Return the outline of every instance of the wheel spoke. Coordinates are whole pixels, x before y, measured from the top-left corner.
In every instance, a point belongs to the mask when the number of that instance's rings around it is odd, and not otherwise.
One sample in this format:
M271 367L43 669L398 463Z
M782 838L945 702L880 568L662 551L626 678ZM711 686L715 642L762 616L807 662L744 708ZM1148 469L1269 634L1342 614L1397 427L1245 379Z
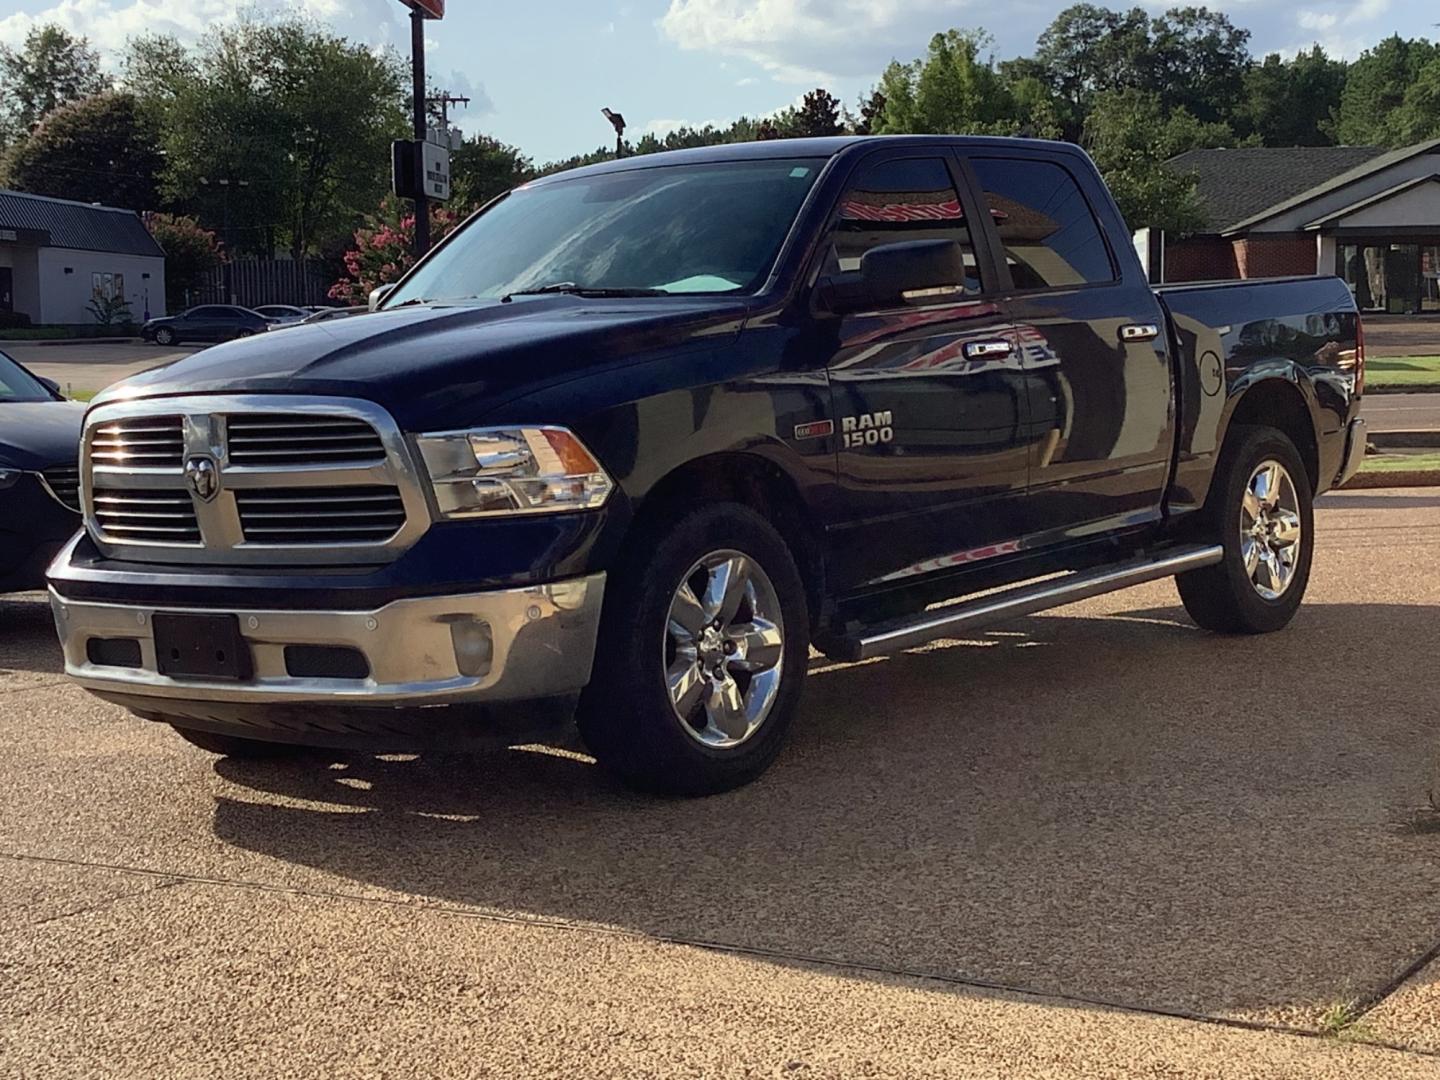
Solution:
M1264 548L1261 553L1259 583L1265 588L1277 594L1283 589L1282 567L1275 553L1268 548Z
M711 569L703 604L705 614L712 620L718 620L722 626L727 625L733 620L745 597L750 575L749 561L745 556L737 554L723 561Z
M705 709L709 723L729 739L741 739L747 734L749 723L740 689L734 678L727 674L712 683L705 701Z
M1272 519L1276 524L1274 538L1276 543L1285 547L1290 547L1298 543L1301 537L1302 526L1300 516L1295 513L1282 508L1272 513Z
M678 714L684 718L693 711L706 689L706 681L700 667L693 657L679 657L667 673L667 686L671 700Z
M1273 509L1278 503L1281 490L1281 471L1278 465L1272 463L1260 473L1263 484L1263 491L1259 493L1262 501L1266 508Z
M1242 500L1242 507L1244 512L1248 517L1249 523L1253 524L1260 516L1262 509L1262 502L1252 486L1246 490Z
M772 622L757 617L749 623L733 627L734 633L729 637L737 645L737 650L729 665L734 669L751 672L758 672L771 669L779 663L783 653L783 635L779 626Z
M669 615L670 632L680 641L689 641L699 634L708 621L704 607L689 584L685 582L677 591L673 599Z
M1242 553L1246 572L1253 580L1255 576L1261 557L1261 544L1253 538L1246 538L1242 543Z

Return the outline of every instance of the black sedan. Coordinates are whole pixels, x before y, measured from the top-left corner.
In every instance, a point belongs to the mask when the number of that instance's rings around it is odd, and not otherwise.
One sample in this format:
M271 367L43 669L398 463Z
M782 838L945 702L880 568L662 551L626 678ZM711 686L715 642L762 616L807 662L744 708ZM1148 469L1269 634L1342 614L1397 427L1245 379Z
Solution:
M256 311L233 305L208 304L193 307L177 315L152 319L142 327L142 338L164 346L186 342L221 342L266 331L271 325L270 321Z
M0 352L0 593L44 588L44 571L55 554L80 526L78 453L85 405L63 399L54 384L36 377L6 355Z

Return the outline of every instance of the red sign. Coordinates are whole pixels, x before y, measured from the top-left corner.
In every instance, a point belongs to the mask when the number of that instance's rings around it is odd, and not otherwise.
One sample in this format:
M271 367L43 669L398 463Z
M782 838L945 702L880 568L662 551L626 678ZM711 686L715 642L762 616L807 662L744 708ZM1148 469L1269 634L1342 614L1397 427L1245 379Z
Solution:
M443 18L445 9L445 0L401 0L406 6L421 13L424 18L439 20Z

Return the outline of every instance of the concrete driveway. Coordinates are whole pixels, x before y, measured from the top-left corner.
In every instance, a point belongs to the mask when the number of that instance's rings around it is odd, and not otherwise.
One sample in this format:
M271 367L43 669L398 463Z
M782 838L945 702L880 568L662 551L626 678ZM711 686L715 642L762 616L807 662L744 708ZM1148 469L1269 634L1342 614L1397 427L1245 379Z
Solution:
M792 746L761 783L713 800L656 802L621 790L573 747L536 747L475 758L334 757L274 765L218 760L63 683L46 607L26 600L0 602L0 1074L335 1076L1440 1076L1440 996L1426 964L1440 945L1440 819L1426 802L1440 736L1433 658L1440 653L1440 494L1404 490L1327 496L1310 599L1291 629L1267 638L1215 638L1189 624L1168 581L1026 620L984 635L857 666L816 661Z
M114 382L149 369L171 363L197 351L200 346L173 346L168 348L152 345L103 343L52 345L18 342L0 342L0 349L38 375L54 379L66 393L95 393Z

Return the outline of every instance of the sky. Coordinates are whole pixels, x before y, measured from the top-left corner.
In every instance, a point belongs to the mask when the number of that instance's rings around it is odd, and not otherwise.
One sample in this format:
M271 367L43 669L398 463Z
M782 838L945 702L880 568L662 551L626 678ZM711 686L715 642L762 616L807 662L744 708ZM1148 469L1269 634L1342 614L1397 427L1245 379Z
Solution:
M962 0L450 0L445 20L427 24L427 63L433 84L474 100L454 117L467 132L482 131L520 147L539 163L584 152L613 140L602 106L624 113L630 136L771 113L797 101L808 89L823 84L853 108L891 59L908 60L923 54L931 34L952 27L983 28L993 36L998 59L1025 54L1067 0L1008 0L1004 5ZM88 37L110 65L128 37L147 31L171 33L188 42L244 9L301 11L357 41L409 53L407 10L396 0L0 0L0 43L18 44L32 25L54 21ZM1439 37L1440 9L1430 0L1208 0L1207 7L1225 11L1237 25L1252 30L1251 52L1291 54L1318 41L1332 53L1352 58L1389 34ZM1139 1L1157 13L1180 0Z

